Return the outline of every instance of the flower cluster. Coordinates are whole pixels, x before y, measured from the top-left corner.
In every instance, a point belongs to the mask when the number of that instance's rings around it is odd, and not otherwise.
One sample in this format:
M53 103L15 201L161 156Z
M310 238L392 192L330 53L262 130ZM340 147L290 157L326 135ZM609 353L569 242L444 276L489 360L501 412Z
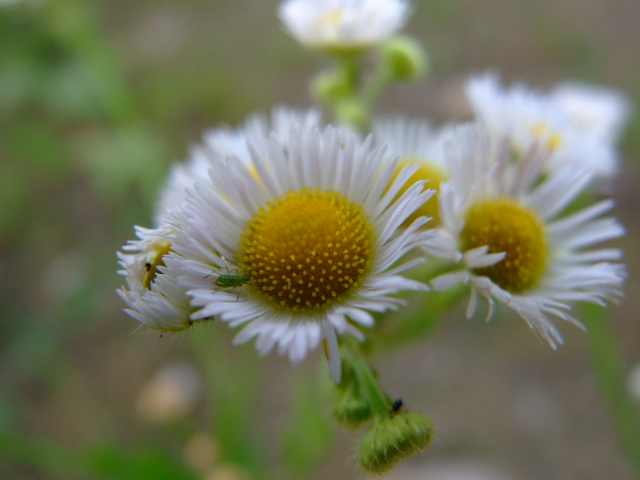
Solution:
M353 425L373 420L372 438L387 430L394 439L366 442L361 448L362 464L372 472L384 472L398 461L383 462L380 452L394 451L394 459L414 453L431 441L431 422L408 412L397 416L386 394L379 392L366 368L356 367L352 338L362 341L384 312L401 308L407 301L395 295L404 290L420 291L424 299L450 288L468 289L468 317L479 311L478 297L486 299L488 319L497 304L505 306L554 348L564 340L553 321L558 319L582 326L571 310L573 302L605 303L620 298L626 272L618 248L596 246L625 234L622 226L607 214L615 204L609 199L592 202L594 182L614 175L619 167L616 141L628 115L628 103L622 94L597 87L566 83L545 94L521 84L505 89L494 72L473 76L464 90L475 115L473 121L436 128L427 120L400 116L369 118L369 101L378 85L357 97L358 57L382 47L383 82L406 79L424 57L409 40L390 39L407 20L409 5L401 0L287 0L278 11L289 32L303 44L337 57L342 69L329 75L319 96L336 114L336 122L325 122L318 110L274 109L270 117L253 116L238 128L219 128L207 133L188 161L173 167L157 205L154 230L137 227L137 237L118 254L128 283L118 291L132 316L156 331L181 331L196 322L219 320L238 330L235 344L253 340L260 355L275 350L296 364L321 345L339 391L335 417ZM406 275L427 260L429 274ZM406 444L406 430L416 437Z

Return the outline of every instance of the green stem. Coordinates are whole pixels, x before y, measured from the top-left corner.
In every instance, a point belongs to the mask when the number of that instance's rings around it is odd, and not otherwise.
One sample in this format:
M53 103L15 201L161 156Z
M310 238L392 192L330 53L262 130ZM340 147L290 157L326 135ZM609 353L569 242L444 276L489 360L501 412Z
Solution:
M394 78L392 73L386 65L381 65L374 76L363 91L361 97L362 104L367 107L368 111L372 111L375 104L378 100L384 90L393 82Z
M344 78L346 79L349 91L349 92L354 99L357 93L361 70L358 64L356 56L344 54L337 57L338 63L344 74Z
M345 360L351 366L356 377L359 385L371 408L374 416L383 417L387 415L391 406L391 401L388 395L381 388L372 369L363 357L355 340L347 339L343 344L349 350L349 354L347 354Z
M589 305L584 307L584 322L589 331L589 344L594 374L605 403L611 414L624 452L636 476L640 479L640 415L637 407L627 388L622 359L618 350L611 325L603 307Z

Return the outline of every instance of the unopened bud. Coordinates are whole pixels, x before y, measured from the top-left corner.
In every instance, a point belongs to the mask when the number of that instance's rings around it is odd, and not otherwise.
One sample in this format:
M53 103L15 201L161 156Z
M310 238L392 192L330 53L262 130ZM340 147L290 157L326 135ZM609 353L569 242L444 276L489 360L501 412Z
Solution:
M359 395L358 392L351 389L346 389L338 392L333 406L333 417L339 422L355 429L371 418L371 408L368 402Z
M342 71L337 70L320 72L314 79L311 86L311 91L314 98L321 102L331 103L348 97L352 94L350 84Z
M420 44L412 38L405 36L395 36L384 43L381 50L384 61L395 79L402 80L414 80L423 76L427 70L428 62L426 53Z
M413 412L404 412L400 411L380 419L375 419L370 427L364 434L360 442L358 456L362 467L369 472L375 474L383 474L392 470L403 459L420 452L428 447L432 438L433 426L430 420L424 415Z

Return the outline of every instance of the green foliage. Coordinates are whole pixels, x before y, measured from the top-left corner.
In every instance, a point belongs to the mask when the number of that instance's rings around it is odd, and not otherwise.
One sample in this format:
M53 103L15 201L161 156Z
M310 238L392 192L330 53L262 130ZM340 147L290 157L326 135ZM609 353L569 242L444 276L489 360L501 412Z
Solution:
M600 306L588 305L582 307L584 325L589 329L589 343L594 374L604 400L614 421L624 451L636 476L640 479L640 408L628 389L622 360L611 324L604 308Z
M168 480L197 480L196 474L184 466L179 459L174 458L156 447L129 448L113 445L101 445L81 451L77 451L59 446L41 439L37 440L0 432L0 459L5 462L25 464L43 471L69 478L88 480L156 480L160 478Z
M161 478L165 480L195 480L199 477L183 465L179 460L167 455L167 452L156 447L150 446L138 449L124 449L111 445L104 445L92 449L87 456L90 469L102 478L109 478L121 480L156 480Z
M333 429L327 416L325 407L327 395L322 386L323 385L315 376L304 378L298 375L294 386L292 400L292 413L289 422L282 430L281 442L283 455L289 468L296 478L300 478L309 474L320 466L325 459L333 440ZM327 375L323 370L322 374Z

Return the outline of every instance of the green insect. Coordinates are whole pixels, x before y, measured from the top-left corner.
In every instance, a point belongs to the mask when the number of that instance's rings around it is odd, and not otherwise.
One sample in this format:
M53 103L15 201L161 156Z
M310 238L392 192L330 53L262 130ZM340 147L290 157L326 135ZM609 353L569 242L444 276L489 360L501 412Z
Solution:
M250 275L243 275L223 274L218 277L214 282L216 286L223 288L231 288L240 287L246 283L251 279Z

